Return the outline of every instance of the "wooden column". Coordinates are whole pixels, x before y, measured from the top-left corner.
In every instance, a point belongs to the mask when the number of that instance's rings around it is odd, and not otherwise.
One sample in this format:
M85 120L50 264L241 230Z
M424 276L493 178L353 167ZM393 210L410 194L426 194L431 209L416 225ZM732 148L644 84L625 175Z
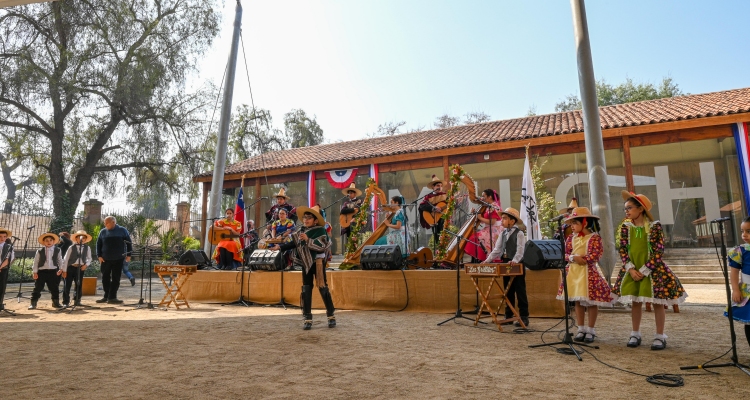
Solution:
M262 201L259 201L255 206L255 219L254 217L256 229L260 226L261 211L261 207ZM261 188L261 182L260 178L256 178L255 187L255 199L257 200L262 197Z
M444 176L443 179L445 183L444 186L444 191L448 191L447 183L449 182L450 178L449 167L448 156L443 156L442 159Z
M208 213L208 196L210 188L210 182L203 182L202 205L202 209L201 207L202 212L201 231L202 234L200 239L201 243L201 247L203 247L205 243L204 242L206 238L207 234L207 219L209 218Z
M635 192L633 173L631 156L630 147L630 141L628 136L622 136L622 145L625 170L625 175L627 190L630 192Z

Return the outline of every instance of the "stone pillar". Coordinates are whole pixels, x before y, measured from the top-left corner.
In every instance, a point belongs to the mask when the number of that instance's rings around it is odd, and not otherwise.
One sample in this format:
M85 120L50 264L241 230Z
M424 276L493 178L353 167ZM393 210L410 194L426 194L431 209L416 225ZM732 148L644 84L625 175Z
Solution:
M176 205L177 208L176 215L180 228L179 229L181 233L185 237L190 236L190 222L186 222L190 220L190 203L186 202L181 202Z
M84 213L82 222L90 224L100 224L102 220L102 216L101 214L103 203L95 199L89 199L83 203L84 205Z

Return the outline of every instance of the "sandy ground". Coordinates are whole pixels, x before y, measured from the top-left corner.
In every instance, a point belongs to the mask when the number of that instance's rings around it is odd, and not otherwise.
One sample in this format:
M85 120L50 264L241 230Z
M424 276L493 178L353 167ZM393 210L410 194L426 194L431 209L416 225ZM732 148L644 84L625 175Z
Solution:
M312 331L302 331L299 308L221 306L214 304L194 304L191 310L137 309L131 306L94 305L95 297L84 297L85 307L71 313L52 311L48 293L44 294L37 310L27 310L28 300L6 299L6 308L17 311L16 317L0 316L0 396L7 399L48 398L171 398L184 399L229 398L515 398L523 396L538 398L602 397L612 398L747 398L750 378L734 367L717 369L718 375L699 371L684 371L684 387L670 388L647 383L645 378L612 369L593 359L642 374L681 373L679 366L700 364L724 353L729 347L728 323L721 315L725 294L721 285L685 285L691 297L679 314L667 313L668 348L660 353L648 349L654 332L653 314L644 313L643 346L633 350L625 346L630 329L630 317L626 310L601 312L597 327L599 349L583 355L583 362L548 347L532 349L527 346L542 342L541 332L552 327L543 340L556 341L559 319L531 319L531 334L500 333L495 327L475 328L468 320L436 326L451 315L387 312L338 311L338 328L327 329L323 311L317 310ZM140 293L123 280L120 297L131 303L137 303ZM739 343L740 362L750 362L750 350L740 329ZM164 290L155 290L152 301L158 303ZM17 292L17 286L9 285L9 296Z

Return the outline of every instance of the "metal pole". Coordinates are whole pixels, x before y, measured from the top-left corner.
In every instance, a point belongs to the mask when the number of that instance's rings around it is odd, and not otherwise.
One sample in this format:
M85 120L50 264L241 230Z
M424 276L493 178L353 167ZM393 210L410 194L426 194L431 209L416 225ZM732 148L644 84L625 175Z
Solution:
M221 216L221 198L223 186L228 140L228 133L231 116L232 101L237 59L241 28L242 8L239 0L237 0L233 34L224 88L224 92L219 127L219 134L217 142L213 176L209 201L208 215L203 218L212 218ZM210 252L211 243L208 239L208 229L207 229L204 244L204 251Z
M592 212L600 217L601 233L604 250L600 265L608 281L611 276L616 262L616 254L614 246L614 229L611 209L603 142L596 90L596 85L585 9L584 0L571 0L572 11L578 69L579 84L583 109L584 133Z

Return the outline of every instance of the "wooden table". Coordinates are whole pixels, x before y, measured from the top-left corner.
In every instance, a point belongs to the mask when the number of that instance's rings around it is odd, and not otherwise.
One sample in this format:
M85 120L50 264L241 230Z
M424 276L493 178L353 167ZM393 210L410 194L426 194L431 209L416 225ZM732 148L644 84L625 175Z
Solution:
M197 272L197 266L175 265L154 265L154 272L158 275L167 291L158 306L168 307L173 303L178 310L182 306L190 308L187 299L184 295L181 290L191 275ZM171 285L166 282L165 277L171 277Z
M501 332L503 331L502 324L508 322L520 321L521 327L526 328L526 326L515 308L507 297L506 294L515 277L523 274L523 265L519 264L511 266L506 263L488 263L486 264L465 264L465 273L469 275L474 285L482 300L482 303L477 314L474 324L476 327L481 318L491 318ZM509 308L515 317L505 319L498 319L498 313L503 305ZM486 290L481 289L479 281L482 278L491 278ZM508 286L504 287L498 282L498 278L504 277L509 276ZM501 299L500 304L494 309L489 305L489 301L494 299ZM482 314L485 309L490 313L490 316L483 316ZM491 295L494 288L498 289L499 293L495 295Z

